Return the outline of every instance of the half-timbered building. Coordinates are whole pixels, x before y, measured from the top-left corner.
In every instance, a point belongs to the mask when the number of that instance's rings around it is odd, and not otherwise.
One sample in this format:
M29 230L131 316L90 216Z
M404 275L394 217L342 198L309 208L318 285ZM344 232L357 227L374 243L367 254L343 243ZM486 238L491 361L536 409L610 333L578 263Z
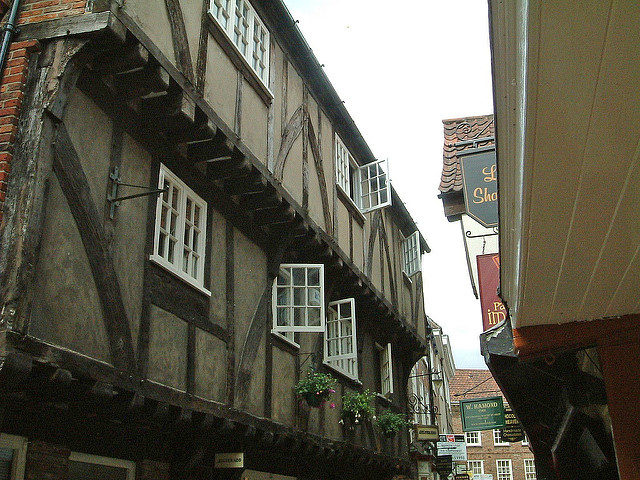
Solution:
M413 365L425 352L426 330L420 257L430 249L388 179L388 165L373 155L281 0L101 0L24 0L18 4L20 30L9 51L0 94L1 317L0 418L0 477L15 479L235 478L387 478L411 472L408 431L386 440L368 423L349 430L340 425L341 395L349 391L377 391L375 409L407 413L407 381ZM331 373L340 382L332 399L337 408L311 409L297 400L293 388L309 368ZM216 458L242 465L239 469L216 468Z

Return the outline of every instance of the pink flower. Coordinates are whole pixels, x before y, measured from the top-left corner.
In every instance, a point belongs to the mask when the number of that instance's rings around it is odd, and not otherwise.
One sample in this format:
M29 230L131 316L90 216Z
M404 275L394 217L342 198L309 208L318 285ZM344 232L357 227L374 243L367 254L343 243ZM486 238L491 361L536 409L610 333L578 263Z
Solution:
M333 389L329 389L330 394L331 393L335 393L336 391Z
M334 409L336 408L336 404L335 403L331 403L329 407L329 408Z

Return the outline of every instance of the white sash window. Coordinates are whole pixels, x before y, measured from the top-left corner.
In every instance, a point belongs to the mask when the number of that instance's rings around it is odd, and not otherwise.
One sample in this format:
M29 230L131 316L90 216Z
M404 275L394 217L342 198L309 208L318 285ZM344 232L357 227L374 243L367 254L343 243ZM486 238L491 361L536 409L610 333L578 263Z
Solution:
M381 393L383 395L389 395L393 393L393 370L391 348L391 343L387 343L386 347L381 351L380 358Z
M282 264L278 276L274 280L272 294L273 316L273 331L278 333L291 332L323 332L325 327L324 316L324 264Z
M358 165L338 135L336 135L335 144L336 184L355 204L361 212L365 213L391 205L391 193L388 175L388 160L378 160L362 166Z
M158 197L156 209L156 221L154 239L154 248L151 259L190 284L203 291L209 293L204 287L204 269L206 230L207 203L192 190L165 166L161 163L159 179L159 188L166 190Z
M357 343L355 313L355 300L352 298L329 303L328 314L326 322L326 326L324 348L324 357L325 363L336 370L353 379L358 379L357 350Z
M263 84L268 87L269 73L269 57L270 35L264 24L251 4L246 0L211 0L209 12L211 16L226 34L238 51L254 71Z
M419 233L417 230L403 241L403 249L404 271L409 277L421 270L421 261Z
M496 460L497 480L513 480L511 459L505 459L503 460Z

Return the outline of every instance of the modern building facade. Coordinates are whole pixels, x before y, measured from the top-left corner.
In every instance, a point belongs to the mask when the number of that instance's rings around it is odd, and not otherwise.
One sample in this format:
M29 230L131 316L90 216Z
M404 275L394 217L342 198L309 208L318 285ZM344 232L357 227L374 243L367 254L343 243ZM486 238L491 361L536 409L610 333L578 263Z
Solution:
M430 248L390 183L387 164L373 155L281 0L133 1L23 0L19 5L20 31L7 58L0 98L1 209L0 240L1 348L0 378L2 478L16 480L259 478L388 478L416 473L409 455L409 431L384 439L369 421L351 428L340 423L343 393L375 391L375 410L407 414L409 374L428 349L420 258ZM292 390L311 368L334 376L338 383L329 408L309 408Z
M454 432L459 434L464 433L467 447L467 470L475 476L491 475L494 480L536 480L535 463L533 454L529 447L528 438L515 442L504 441L500 429L463 433L460 409L460 400L483 398L502 395L497 384L488 370L457 369L451 384L451 402L453 414ZM509 408L505 399L505 407Z

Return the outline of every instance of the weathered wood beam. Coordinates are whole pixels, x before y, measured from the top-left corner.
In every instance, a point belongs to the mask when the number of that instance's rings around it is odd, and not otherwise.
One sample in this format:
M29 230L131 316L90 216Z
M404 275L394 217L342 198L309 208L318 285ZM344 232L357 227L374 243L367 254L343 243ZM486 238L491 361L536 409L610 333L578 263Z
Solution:
M102 307L103 319L109 343L109 348L113 363L117 368L128 371L134 367L135 358L127 312L124 304L120 286L102 222L92 197L88 181L85 175L79 158L64 124L59 122L56 127L54 150L54 160L53 167L77 225L88 259Z
M179 0L165 0L168 15L176 62L178 66L187 79L195 86L195 82L194 71L185 24Z

